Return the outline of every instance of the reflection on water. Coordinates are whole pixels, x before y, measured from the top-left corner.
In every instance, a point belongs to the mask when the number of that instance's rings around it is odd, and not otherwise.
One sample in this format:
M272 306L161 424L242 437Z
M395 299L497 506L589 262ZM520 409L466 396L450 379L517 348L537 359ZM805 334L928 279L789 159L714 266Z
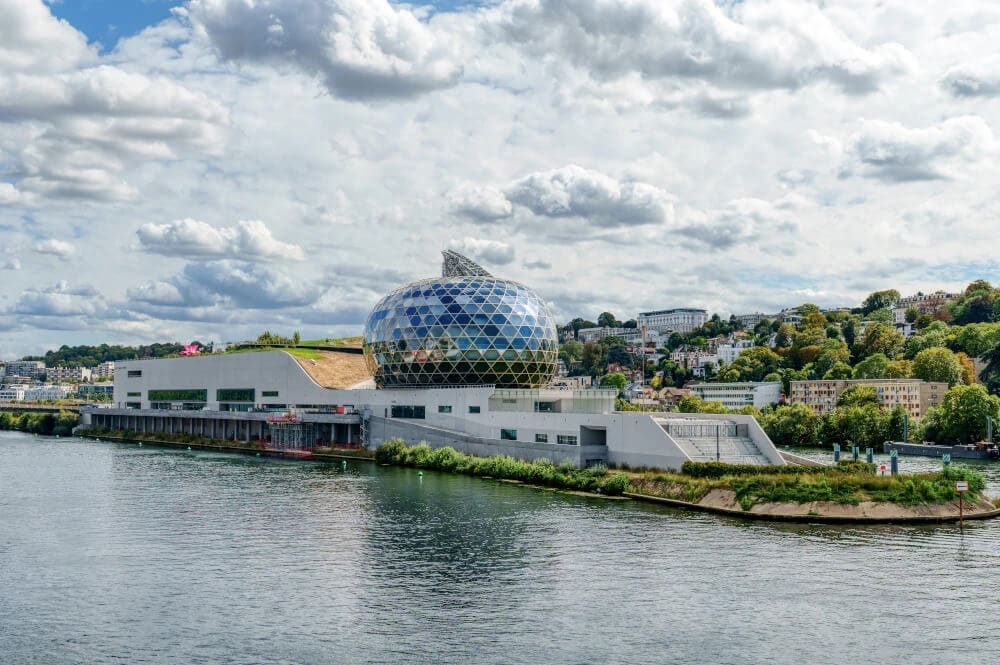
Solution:
M320 465L69 440L47 440L6 433L0 438L0 661L54 663L352 663L356 662L753 663L951 662L958 653L965 662L1000 663L993 598L1000 581L995 565L1000 523L906 527L883 525L867 527L752 522L649 505L588 499L497 482L367 465Z

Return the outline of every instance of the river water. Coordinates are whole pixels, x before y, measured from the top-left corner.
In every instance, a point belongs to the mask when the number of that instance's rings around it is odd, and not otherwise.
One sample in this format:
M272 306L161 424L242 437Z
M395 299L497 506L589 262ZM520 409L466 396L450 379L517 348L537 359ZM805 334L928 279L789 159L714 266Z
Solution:
M750 522L629 502L585 498L491 481L363 464L327 465L0 433L0 663L766 663L1000 663L1000 620L998 614L1000 522L924 527L841 527Z

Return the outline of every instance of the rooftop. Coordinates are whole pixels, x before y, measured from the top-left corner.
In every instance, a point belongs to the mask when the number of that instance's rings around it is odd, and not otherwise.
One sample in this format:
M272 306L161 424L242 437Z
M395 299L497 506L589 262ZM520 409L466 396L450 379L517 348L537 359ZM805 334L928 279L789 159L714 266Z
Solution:
M332 389L349 389L372 378L369 372L363 355L355 353L345 353L330 351L314 351L308 354L290 354L314 381L321 386Z

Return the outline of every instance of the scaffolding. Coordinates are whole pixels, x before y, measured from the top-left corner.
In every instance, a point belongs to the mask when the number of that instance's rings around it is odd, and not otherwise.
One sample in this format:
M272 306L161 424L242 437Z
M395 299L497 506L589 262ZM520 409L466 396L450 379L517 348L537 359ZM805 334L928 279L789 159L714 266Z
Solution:
M315 423L302 422L295 414L282 414L280 415L270 416L267 420L270 432L270 443L269 448L279 450L313 450L317 437L317 428Z

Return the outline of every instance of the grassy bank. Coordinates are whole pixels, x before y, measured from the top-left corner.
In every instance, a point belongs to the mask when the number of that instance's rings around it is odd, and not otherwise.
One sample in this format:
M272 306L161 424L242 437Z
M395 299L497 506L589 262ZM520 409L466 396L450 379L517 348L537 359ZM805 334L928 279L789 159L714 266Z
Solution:
M733 491L743 510L749 510L755 505L769 503L794 503L829 502L857 506L864 501L891 503L906 507L949 503L959 499L954 487L957 480L966 480L969 484L968 501L980 499L986 482L982 475L967 469L948 468L940 472L885 477L876 475L875 466L851 461L842 461L839 465L828 467L760 467L714 463L685 463L681 473L648 473L631 476L628 492L697 503L715 489Z
M61 411L57 414L37 412L6 412L0 413L0 430L13 430L36 434L68 436L72 433L72 429L79 424L79 415L73 412Z
M379 463L442 471L467 475L519 481L530 484L569 490L592 492L608 495L620 495L627 489L628 477L625 473L609 473L606 467L600 466L579 470L569 462L558 466L547 460L525 461L506 456L478 457L461 453L450 447L433 449L425 443L409 447L400 439L390 439L377 448L375 458Z

